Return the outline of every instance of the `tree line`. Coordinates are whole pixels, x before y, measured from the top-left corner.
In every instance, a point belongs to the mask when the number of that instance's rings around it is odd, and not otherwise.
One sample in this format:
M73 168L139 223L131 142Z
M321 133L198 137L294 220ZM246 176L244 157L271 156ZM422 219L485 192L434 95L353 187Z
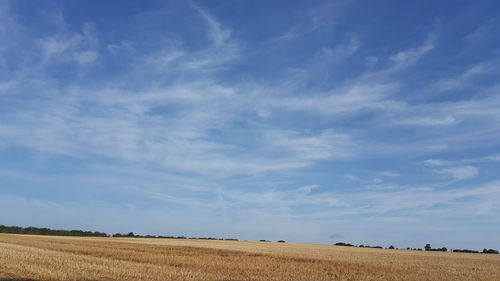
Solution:
M19 234L42 235L68 236L81 236L104 237L108 237L107 233L100 232L96 232L77 230L55 230L47 228L28 227L8 226L0 225L0 233Z
M67 236L95 237L107 237L130 238L156 238L179 239L192 239L215 240L219 240L238 241L238 239L230 238L199 237L171 236L138 235L137 235L132 232L125 234L118 233L111 235L106 234L108 233L100 232L96 231L96 232L77 230L54 230L49 228L27 227L10 226L0 225L0 233L17 234L40 235Z
M155 238L176 239L190 239L211 240L218 240L235 241L239 241L238 239L230 238L224 238L204 237L195 237L175 236L166 236L158 235L160 236L150 235L137 235L132 232L130 232L126 234L118 233L111 235L111 237L122 238Z
M458 249L450 250L450 252L472 253L494 254L499 254L499 251L494 249L488 249L484 248L482 252L473 250L463 249ZM374 246L362 245L356 246L350 243L338 242L338 243L333 244L337 246L356 247L373 248L377 248L381 249L384 247L378 246ZM424 248L425 251L446 252L449 250L445 247L439 248L432 248L431 244L426 244ZM421 248L411 248L409 247L405 249L408 250L423 251L423 249ZM394 249L399 250L399 249L391 245L386 249Z

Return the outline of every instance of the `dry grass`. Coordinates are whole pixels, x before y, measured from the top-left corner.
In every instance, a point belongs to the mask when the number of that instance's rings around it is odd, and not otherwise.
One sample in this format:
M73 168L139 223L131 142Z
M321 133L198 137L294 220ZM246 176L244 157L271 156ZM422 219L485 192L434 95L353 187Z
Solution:
M103 238L79 238L10 235L0 234L0 281L13 280L196 280L218 280L222 281L239 280L309 280L313 281L330 280L437 280L441 281L478 280L500 280L500 256L471 254L417 252L301 244L198 240Z

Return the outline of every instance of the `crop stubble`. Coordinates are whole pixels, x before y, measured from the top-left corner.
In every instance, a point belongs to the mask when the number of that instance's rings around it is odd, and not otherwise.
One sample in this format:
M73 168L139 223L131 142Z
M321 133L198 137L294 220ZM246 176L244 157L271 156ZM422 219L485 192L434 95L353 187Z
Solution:
M201 240L122 238L86 238L14 235L0 234L0 281L13 280L124 280L218 280L222 281L239 280L293 280L302 281L343 280L363 281L374 280L434 280L445 281L478 280L493 281L500 280L500 255L424 252L342 247L323 245L280 243Z

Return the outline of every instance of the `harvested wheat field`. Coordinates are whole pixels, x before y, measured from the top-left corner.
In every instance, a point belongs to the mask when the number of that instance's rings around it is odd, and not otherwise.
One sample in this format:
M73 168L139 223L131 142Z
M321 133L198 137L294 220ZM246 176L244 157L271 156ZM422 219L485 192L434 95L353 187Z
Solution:
M475 280L500 280L500 256L494 255L451 253L420 252L301 244L200 240L154 239L130 238L86 238L34 236L0 234L0 280L186 280L309 280L313 281L328 280L435 280L443 281Z

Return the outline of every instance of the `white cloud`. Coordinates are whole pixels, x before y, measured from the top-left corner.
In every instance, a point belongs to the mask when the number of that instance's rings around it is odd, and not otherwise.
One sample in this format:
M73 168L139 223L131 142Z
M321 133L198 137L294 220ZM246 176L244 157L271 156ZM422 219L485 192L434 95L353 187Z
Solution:
M475 30L468 34L463 38L464 42L468 44L470 48L476 48L479 46L484 45L497 37L494 36L494 31L500 22L500 18L496 17L486 20L484 24L479 25Z
M106 47L109 52L114 55L118 54L121 52L133 52L134 50L134 49L131 44L127 41L121 41L118 43L112 44L108 44Z
M396 85L384 84L369 84L357 83L344 89L336 89L326 94L309 97L289 97L265 101L270 106L281 108L290 111L304 111L313 114L332 115L347 114L351 114L359 112L363 110L386 110L389 108L399 107L398 103L387 99L388 95L394 92Z
M58 62L73 62L83 65L87 65L96 61L99 56L99 52L98 49L99 43L91 24L84 23L80 32L74 32L67 29L67 25L63 24L60 31L54 35L49 36L36 40L37 44L39 45L43 55L39 67L43 67L44 64ZM60 21L65 21L61 14Z
M495 66L498 65L498 61L496 60L494 61L482 62L474 65L467 69L462 73L456 77L449 77L443 78L437 81L430 85L430 91L447 91L458 90L463 89L471 85L471 81L475 78L479 76L489 75L494 74L498 72L498 67Z
M311 185L306 185L299 188L299 190L307 194L309 194L312 190L317 188L321 186L314 184Z
M384 171L382 172L377 172L376 174L383 177L393 177L391 178L397 177L401 177L401 174L393 172L390 172Z
M459 181L464 180L476 178L479 174L479 168L474 166L468 165L463 165L460 163L467 162L471 161L459 161L455 162L437 159L429 159L422 162L429 167L438 168L432 171L436 173L450 178L455 181Z
M206 72L219 70L223 68L229 63L241 58L242 52L242 47L237 41L231 38L231 29L224 26L211 15L197 4L189 0L190 5L197 11L208 27L208 34L211 44L198 51L186 53L175 50L173 54L169 51L160 54L156 56L157 62L154 64L159 64L164 72L166 67L171 72L185 71ZM168 66L164 65L168 62Z
M487 160L496 161L496 162L500 162L500 154L496 154L498 155L493 155L486 157Z
M436 159L428 159L423 162L425 165L437 167L435 166L446 166L452 164L452 162L444 160Z
M282 151L289 151L294 153L299 159L312 160L316 160L334 158L342 158L350 156L353 152L351 146L353 144L348 135L335 133L331 130L326 130L316 134L302 134L292 131L270 131L265 134L266 142L268 142L272 147L280 149Z
M400 124L407 125L428 126L446 126L451 125L457 123L457 119L452 116L447 116L443 118L439 118L433 119L435 118L421 117L415 117L407 118L400 120L395 121Z
M360 47L360 43L355 39L351 39L350 42L344 45L340 45L334 48L324 48L317 54L315 59L313 60L315 64L327 64L329 68L333 66L343 60L345 60L354 54Z
M467 165L468 166L454 167L446 168L435 170L435 172L451 178L454 180L458 181L470 179L475 178L479 175L479 170L478 168L473 166Z
M430 51L435 48L434 40L435 42L434 35L430 35L427 39L423 44L416 48L412 48L407 50L401 51L390 57L393 64L391 69L394 70L410 67L414 65L426 54Z
M359 177L354 175L349 174L345 174L347 175L344 175L344 179L345 178L352 181L359 181L360 179Z
M202 9L196 4L192 1L189 1L192 7L197 11L207 24L209 28L209 36L213 42L216 47L220 47L225 44L231 35L231 31L227 28L224 27L210 15L206 11Z
M276 38L279 40L286 40L295 39L309 34L323 28L327 27L331 29L336 23L336 18L342 14L341 10L345 10L346 6L341 3L328 3L327 5L323 5L310 9L307 14L307 20L303 21L298 24L291 27L286 31Z
M81 52L75 52L72 56L74 60L80 64L88 64L93 63L97 59L99 55L97 52L93 51L83 51Z

